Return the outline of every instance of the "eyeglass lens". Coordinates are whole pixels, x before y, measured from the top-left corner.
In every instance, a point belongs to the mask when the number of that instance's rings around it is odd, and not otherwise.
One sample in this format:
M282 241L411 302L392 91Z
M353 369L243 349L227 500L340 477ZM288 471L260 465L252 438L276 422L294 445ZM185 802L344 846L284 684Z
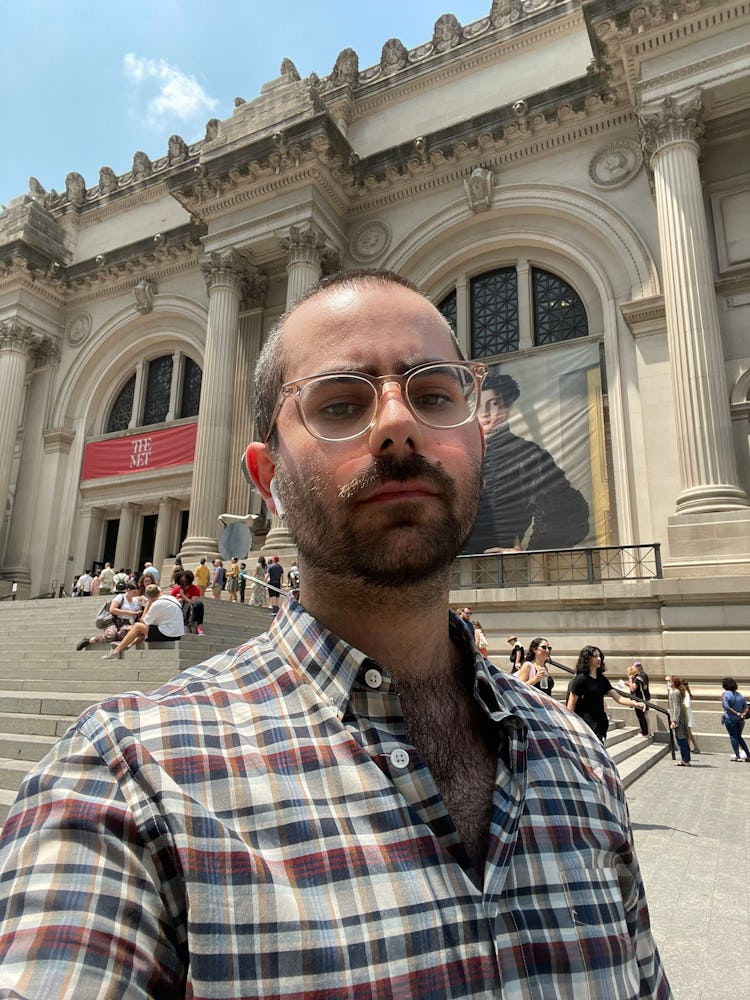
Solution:
M336 440L348 438L363 432L370 426L376 414L379 396L379 387L363 376L352 374L335 374L311 380L300 391L299 397L303 418L310 432L325 440ZM420 369L407 376L403 390L406 401L413 414L427 426L447 428L464 424L475 415L477 406L476 382L471 370L457 365L439 364Z

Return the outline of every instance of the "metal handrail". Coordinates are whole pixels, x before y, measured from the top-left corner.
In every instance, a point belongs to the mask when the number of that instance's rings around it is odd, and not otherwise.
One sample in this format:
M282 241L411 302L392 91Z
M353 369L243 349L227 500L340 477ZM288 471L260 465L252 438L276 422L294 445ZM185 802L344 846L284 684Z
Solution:
M644 702L647 708L651 709L668 717L670 723L668 730L672 760L676 760L676 743L673 731L671 727L671 721L669 711L649 700ZM548 661L549 664L569 674L573 675L577 672L572 668L568 666L550 658Z

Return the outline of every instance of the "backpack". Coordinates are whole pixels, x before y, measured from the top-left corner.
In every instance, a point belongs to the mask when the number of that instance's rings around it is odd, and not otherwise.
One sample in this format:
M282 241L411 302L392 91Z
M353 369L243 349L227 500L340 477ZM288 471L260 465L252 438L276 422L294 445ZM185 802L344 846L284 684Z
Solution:
M103 630L114 624L114 617L110 611L111 599L107 599L99 610L95 622L96 629Z

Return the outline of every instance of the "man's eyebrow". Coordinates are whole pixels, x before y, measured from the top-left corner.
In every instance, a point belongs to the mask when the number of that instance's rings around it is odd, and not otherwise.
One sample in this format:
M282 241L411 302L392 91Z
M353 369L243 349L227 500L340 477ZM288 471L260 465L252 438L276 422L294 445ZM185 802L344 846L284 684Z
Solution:
M400 375L418 366L429 364L448 364L459 363L459 358L447 359L443 357L423 357L417 358L402 359L387 372L381 372L378 367L367 361L360 363L350 361L346 366L333 363L321 367L307 376L297 376L303 378L318 375L336 375L365 374L374 377L393 374Z

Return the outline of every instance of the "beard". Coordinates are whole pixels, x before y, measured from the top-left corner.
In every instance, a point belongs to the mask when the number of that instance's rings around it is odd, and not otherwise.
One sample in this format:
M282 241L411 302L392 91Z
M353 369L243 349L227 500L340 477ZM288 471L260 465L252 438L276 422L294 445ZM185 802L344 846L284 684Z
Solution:
M481 461L473 462L463 483L458 485L441 469L417 454L400 459L390 456L375 459L370 467L343 486L334 505L325 496L326 479L312 471L296 479L277 466L275 474L279 495L285 510L285 520L296 541L301 559L309 566L333 576L355 578L374 587L407 588L445 574L468 539L476 516L483 485ZM363 495L381 485L414 479L425 481L436 488L437 496L422 501L391 502L386 510L373 512L356 508Z

